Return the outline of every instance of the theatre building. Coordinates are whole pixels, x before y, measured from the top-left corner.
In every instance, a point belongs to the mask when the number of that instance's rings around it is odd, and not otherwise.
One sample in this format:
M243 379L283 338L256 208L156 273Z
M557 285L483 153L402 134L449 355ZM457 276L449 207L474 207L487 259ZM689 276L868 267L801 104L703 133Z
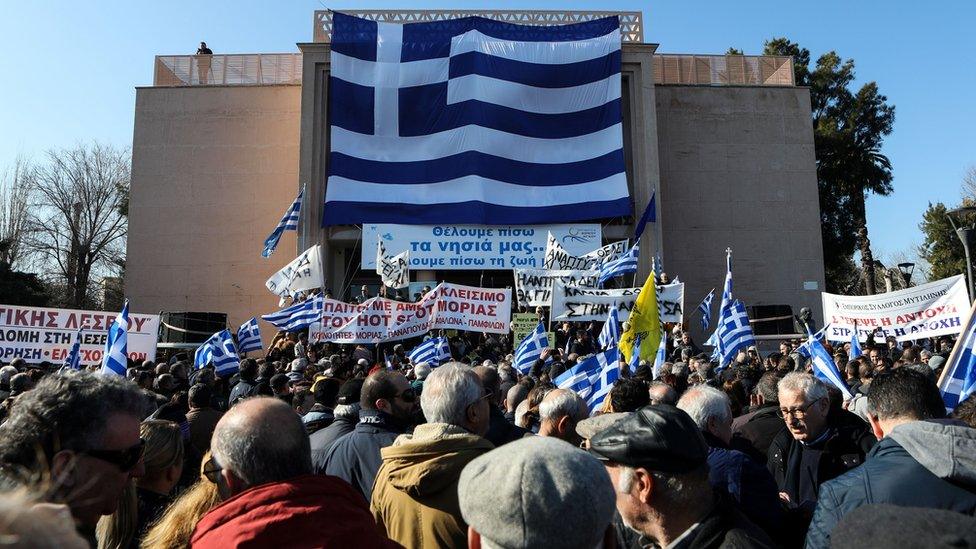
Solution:
M136 312L207 311L226 313L229 326L278 309L278 300L263 283L299 252L314 244L322 244L326 285L338 299L350 299L365 283L374 294L379 280L372 268L362 269L361 259L374 257L377 233L423 230L367 226L322 226L322 214L327 178L331 13L314 12L311 41L298 43L296 52L156 56L153 85L137 88L135 114L125 293ZM725 249L732 248L736 297L749 306L752 319L787 316L809 306L819 318L824 275L809 89L795 86L791 57L669 53L645 34L641 12L577 12L353 11L353 16L402 23L476 15L530 25L567 24L615 14L621 19L623 140L627 180L637 218L655 195L657 222L648 225L642 240L638 286L649 271L651 257L661 256L666 273L685 282L685 322L702 341L693 308L712 287L721 290L725 274ZM433 286L438 281L497 287L513 285L510 264L463 262L464 252L455 260L412 267L412 281ZM635 216L570 223L559 229L577 238L592 237L591 248L633 236ZM270 259L261 256L264 241L304 184L305 192L299 231L286 233ZM271 340L271 326L263 323L265 340Z

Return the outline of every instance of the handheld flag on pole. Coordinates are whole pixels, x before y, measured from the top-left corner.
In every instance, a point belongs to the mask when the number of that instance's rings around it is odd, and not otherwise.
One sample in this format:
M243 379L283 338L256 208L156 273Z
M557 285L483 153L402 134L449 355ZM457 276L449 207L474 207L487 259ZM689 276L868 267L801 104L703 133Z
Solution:
M850 400L853 396L848 386L844 381L833 360L829 353L819 339L815 339L815 335L810 335L807 344L807 348L810 355L812 365L812 369L815 376L825 382L833 385L840 390L843 395L844 400Z
M240 361L238 351L234 344L230 331L226 329L214 334L195 351L195 367L199 369L213 362L215 372L218 377L227 377L239 371Z
M853 360L863 355L863 352L860 345L857 333L856 326L853 332L854 332L851 339L849 355L849 360Z
M662 331L657 299L657 292L654 273L652 272L648 276L636 301L630 315L627 329L622 333L620 349L629 364L636 349L639 359L648 359L655 353L659 345ZM639 336L639 346L634 346Z
M116 375L125 376L127 368L127 331L129 323L129 317L128 313L129 307L127 299L122 310L110 326L108 332L101 370L102 375Z
M80 353L80 345L82 334L84 328L82 325L79 329L76 335L75 340L63 365L62 369L78 370L81 368Z
M740 301L734 300L727 309L722 312L716 332L718 343L716 347L720 361L717 371L721 370L733 360L738 352L743 349L756 343L745 307Z
M599 277L598 284L602 286L606 281L618 276L636 272L638 267L639 251L639 247L636 243L626 253L615 259L603 262L599 267Z
M266 258L270 256L275 250L284 231L297 231L304 189L304 185L296 198L289 208L288 208L277 226L269 236L265 240L262 256Z
M701 314L701 325L703 331L707 331L710 324L711 306L714 296L714 287L705 297L699 305L697 309Z
M956 407L976 392L976 301L973 306L951 353L945 364L938 386L945 404L947 413L951 413Z
M256 317L252 318L240 326L237 332L237 339L240 353L245 353L253 351L259 351L263 349L263 345L261 339L260 331Z
M619 363L617 359L617 350L615 349L605 354L613 353L612 361L607 356L606 365L602 367L599 373L591 379L591 383L592 391L586 400L589 411L591 414L604 404L606 398L620 375Z
M274 325L280 329L290 332L298 331L306 328L320 319L323 309L323 299L321 295L317 295L306 301L298 303L274 313L262 316L262 319Z
M597 354L586 359L556 377L553 382L558 388L571 390L577 393L582 399L587 400L595 395L595 391L600 390L608 383L611 388L613 383L619 375L618 356L618 349L611 349L602 353ZM600 384L601 374L615 369L618 373L609 379L604 380L604 384ZM599 398L601 404L604 398ZM610 392L608 387L605 392Z
M641 237L647 223L649 222L653 223L656 222L656 193L652 193L652 196L645 210L636 225L634 238L636 243Z
M426 362L432 367L436 367L447 361L451 361L452 357L447 339L444 337L434 337L426 340L409 352L408 356L412 364L416 365L421 362Z
M620 324L618 314L618 310L615 306L611 306L608 316L599 335L598 340L601 349L605 350L618 344L620 337Z
M653 374L652 378L655 379L659 378L661 368L666 360L666 334L662 334L661 341L657 352L652 370Z
M527 374L533 365L541 356L543 350L549 347L549 343L544 324L540 322L535 329L526 336L518 346L515 353L514 362L513 366L522 374Z
M726 248L727 256L726 260L727 264L727 270L719 310L719 315L715 332L706 340L705 345L714 347L712 358L716 359L722 356L722 351L719 346L721 342L718 336L719 328L725 321L725 315L732 301L732 282L731 259L731 248Z
M631 356L629 363L631 373L635 373L639 366L640 362L641 337L637 337L634 341L634 343L632 347Z

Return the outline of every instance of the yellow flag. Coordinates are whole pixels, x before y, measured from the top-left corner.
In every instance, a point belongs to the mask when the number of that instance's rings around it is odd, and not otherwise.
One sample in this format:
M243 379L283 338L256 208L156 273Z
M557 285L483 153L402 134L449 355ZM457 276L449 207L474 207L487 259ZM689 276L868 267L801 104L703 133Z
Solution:
M620 354L630 363L635 338L640 338L640 360L653 360L659 346L661 337L661 327L655 288L655 278L652 271L645 282L630 314L628 325L622 334L618 347Z

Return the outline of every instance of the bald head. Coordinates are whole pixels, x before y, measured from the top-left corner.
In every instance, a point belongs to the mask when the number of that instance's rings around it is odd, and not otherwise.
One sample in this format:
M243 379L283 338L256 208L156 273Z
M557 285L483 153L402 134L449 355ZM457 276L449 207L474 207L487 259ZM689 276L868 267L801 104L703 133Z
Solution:
M485 391L492 394L491 401L497 404L500 403L504 396L500 394L500 377L497 371L493 367L483 365L473 368L474 373L480 378Z
M280 399L263 397L247 399L235 406L222 417L215 428L211 444L213 456L219 466L239 479L243 489L265 483L282 481L312 472L309 440L301 420L290 407Z

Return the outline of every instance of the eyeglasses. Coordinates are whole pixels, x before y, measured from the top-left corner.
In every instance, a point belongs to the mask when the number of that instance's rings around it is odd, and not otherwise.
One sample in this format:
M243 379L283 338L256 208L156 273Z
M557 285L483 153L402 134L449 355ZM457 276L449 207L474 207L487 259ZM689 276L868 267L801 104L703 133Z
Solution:
M145 440L140 438L138 443L129 448L121 450L87 450L81 453L102 460L117 466L121 472L126 473L135 468L143 456L145 445Z
M412 403L417 400L417 396L416 391L412 388L408 388L393 397L394 399L398 398L408 403Z
M814 404L818 403L822 399L818 399L802 407L793 409L785 409L781 408L776 411L777 416L784 419L788 416L800 419L799 418L804 418L807 412Z
M202 469L202 473L212 484L217 484L219 475L223 468L219 465L213 456L211 456L204 465Z

